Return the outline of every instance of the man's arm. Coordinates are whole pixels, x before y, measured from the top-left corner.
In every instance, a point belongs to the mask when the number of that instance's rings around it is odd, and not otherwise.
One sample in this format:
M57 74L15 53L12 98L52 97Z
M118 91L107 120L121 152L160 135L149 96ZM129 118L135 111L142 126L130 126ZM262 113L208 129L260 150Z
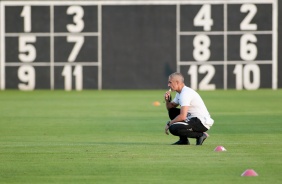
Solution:
M186 106L182 106L180 110L180 114L177 116L172 120L167 123L165 127L165 132L168 136L169 133L168 132L169 127L174 123L179 122L183 122L185 121L187 117L188 109L190 107Z
M175 108L179 105L173 102L166 101L166 106L167 110L172 109L170 108Z
M167 91L164 96L165 102L166 102L166 106L167 110L172 109L170 108L174 108L178 106L179 105L173 102L171 102L171 96L170 92L172 91Z
M170 121L169 125L172 125L173 123L180 122L184 122L186 120L188 111L188 106L182 106L180 110L180 114L174 118L174 119Z

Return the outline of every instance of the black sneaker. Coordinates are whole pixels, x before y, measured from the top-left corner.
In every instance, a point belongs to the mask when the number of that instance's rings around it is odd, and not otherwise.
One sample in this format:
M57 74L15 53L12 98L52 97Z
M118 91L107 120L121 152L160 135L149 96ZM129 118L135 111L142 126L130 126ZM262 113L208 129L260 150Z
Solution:
M190 145L189 141L187 140L180 140L176 142L171 145Z
M196 139L196 145L202 145L205 140L209 135L205 132L202 133L204 134L200 137Z

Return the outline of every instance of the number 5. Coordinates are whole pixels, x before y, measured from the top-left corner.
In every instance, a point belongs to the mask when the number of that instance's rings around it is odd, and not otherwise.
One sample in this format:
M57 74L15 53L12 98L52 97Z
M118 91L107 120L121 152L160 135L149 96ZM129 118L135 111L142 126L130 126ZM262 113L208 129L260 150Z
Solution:
M36 56L36 51L35 47L31 44L28 43L32 43L36 42L36 37L34 36L20 36L19 39L19 59L23 62L33 62L35 60Z

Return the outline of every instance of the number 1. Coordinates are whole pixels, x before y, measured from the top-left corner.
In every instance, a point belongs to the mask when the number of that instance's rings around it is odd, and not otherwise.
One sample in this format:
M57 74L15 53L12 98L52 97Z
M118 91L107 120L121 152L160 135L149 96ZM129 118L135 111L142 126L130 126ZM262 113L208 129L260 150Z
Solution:
M29 6L24 6L22 11L21 13L21 17L23 17L24 21L24 32L31 32L31 7Z

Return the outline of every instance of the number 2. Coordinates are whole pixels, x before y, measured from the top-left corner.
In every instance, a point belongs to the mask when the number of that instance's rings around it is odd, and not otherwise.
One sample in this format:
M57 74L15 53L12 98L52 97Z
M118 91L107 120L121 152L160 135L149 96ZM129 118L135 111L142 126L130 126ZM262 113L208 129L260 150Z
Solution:
M240 11L243 13L249 12L248 13L247 15L241 23L240 25L240 29L243 30L257 30L257 24L251 23L252 20L257 12L257 7L253 4L243 4L241 7Z

